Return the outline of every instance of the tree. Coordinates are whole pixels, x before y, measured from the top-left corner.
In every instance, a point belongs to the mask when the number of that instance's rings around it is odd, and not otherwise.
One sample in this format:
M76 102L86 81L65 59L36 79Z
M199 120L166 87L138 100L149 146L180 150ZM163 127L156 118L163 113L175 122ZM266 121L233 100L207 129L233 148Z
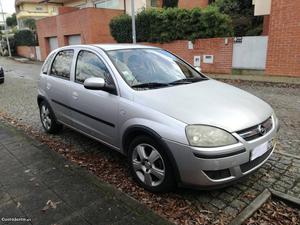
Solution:
M28 28L35 31L36 29L36 20L31 18L26 19L24 21L24 25Z
M34 32L35 31L27 30L18 30L15 34L14 36L16 44L16 46L35 46L37 45L37 41L36 36Z
M253 36L262 34L261 33L263 28L263 17L260 17L254 16L254 7L251 0L216 0L213 4L219 7L220 11L230 16L232 20L234 31L235 36L244 36L253 35Z
M168 7L166 8L171 7L177 7L178 5L178 0L163 0L163 7Z
M7 17L6 19L6 23L8 27L13 27L17 25L17 22L16 15L14 12L11 17Z

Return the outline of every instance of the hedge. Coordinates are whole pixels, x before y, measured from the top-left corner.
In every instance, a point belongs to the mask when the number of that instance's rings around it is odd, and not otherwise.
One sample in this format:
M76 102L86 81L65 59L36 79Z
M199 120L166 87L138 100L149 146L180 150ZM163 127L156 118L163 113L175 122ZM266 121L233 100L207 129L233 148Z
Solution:
M30 30L20 30L15 33L15 38L16 46L36 46L37 44L36 36L34 32Z
M157 42L161 43L170 42L176 40L190 40L192 41L199 38L207 38L231 36L233 35L233 29L230 17L224 14L220 13L217 7L210 6L204 9L196 8L190 10L186 9L173 8L153 9L143 10L136 15L136 20L137 42ZM125 14L112 19L110 23L110 31L115 40L120 43L132 43L132 23L130 15Z

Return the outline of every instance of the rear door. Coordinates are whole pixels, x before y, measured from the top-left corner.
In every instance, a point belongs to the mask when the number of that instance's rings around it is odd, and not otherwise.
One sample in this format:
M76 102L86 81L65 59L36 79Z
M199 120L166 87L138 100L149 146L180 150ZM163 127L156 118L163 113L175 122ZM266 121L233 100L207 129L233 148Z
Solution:
M58 52L55 57L53 61L50 70L48 78L47 76L46 89L47 95L51 102L51 106L54 111L56 116L59 121L72 125L71 112L69 108L71 104L71 85L70 76L73 62L74 50L69 49L67 50L63 50Z
M119 98L117 94L108 93L108 92L100 90L89 90L84 88L83 84L86 79L92 77L100 77L105 79L108 84L115 85L112 77L105 63L97 53L91 51L81 50L78 54L76 63L74 81L74 85L72 85L72 111L74 126L80 130L109 144L114 144L116 139L116 135L118 115L118 108Z

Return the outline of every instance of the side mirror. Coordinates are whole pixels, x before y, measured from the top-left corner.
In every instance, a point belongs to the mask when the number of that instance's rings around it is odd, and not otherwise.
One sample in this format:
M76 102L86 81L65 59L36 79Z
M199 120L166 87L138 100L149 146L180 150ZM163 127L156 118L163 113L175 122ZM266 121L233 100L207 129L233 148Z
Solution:
M105 80L103 78L99 78L93 77L91 78L89 78L84 81L84 86L86 89L95 90L103 90L105 87Z

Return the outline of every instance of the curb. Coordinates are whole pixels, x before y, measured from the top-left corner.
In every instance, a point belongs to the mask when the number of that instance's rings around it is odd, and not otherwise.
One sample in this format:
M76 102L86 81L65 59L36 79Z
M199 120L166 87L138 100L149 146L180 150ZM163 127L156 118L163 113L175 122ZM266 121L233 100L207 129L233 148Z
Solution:
M291 203L294 206L298 208L300 208L300 199L289 195L284 193L279 192L273 189L270 189L270 191L274 197L280 199L285 202Z
M238 216L233 219L229 225L240 225L242 224L256 212L271 196L271 192L267 189L266 189L249 204Z
M281 152L275 151L275 153L285 156L293 158L298 159L300 160L300 156L295 155L284 152Z

